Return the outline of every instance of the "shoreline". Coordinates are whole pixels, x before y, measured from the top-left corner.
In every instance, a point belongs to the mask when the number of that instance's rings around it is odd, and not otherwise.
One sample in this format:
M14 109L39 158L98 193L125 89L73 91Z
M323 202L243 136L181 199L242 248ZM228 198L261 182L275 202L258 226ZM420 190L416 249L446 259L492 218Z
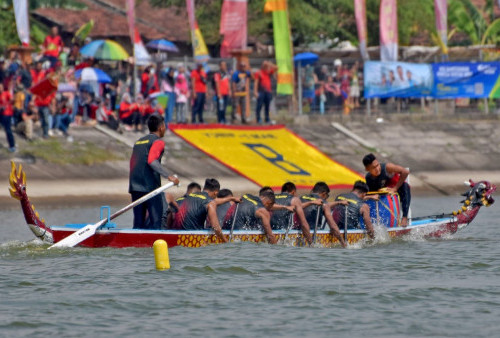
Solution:
M128 178L114 179L87 179L41 180L37 179L31 180L27 179L27 191L32 203L41 206L50 208L77 207L89 207L110 204L124 205L130 202L130 196L128 192ZM500 185L500 171L444 171L440 172L421 172L413 173L410 177L410 183L412 187L412 195L421 197L434 196L458 196L466 190L463 182L470 178L475 181L487 180L496 185ZM234 177L218 177L222 188L228 187L236 195L247 193L256 194L260 187L244 178ZM8 189L0 189L0 210L7 210L19 208L19 202L10 197ZM173 187L167 191L176 196L181 196L185 191L187 184L193 180L203 185L204 178L195 178L189 179L181 176L181 187ZM331 197L335 196L346 190L332 190ZM300 191L300 193L307 193L307 191Z

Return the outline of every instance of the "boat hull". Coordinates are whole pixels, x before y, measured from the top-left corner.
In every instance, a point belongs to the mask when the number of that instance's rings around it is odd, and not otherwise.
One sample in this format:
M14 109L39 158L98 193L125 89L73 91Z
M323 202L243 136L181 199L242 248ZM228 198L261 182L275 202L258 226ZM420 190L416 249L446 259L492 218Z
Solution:
M133 247L151 247L156 240L160 239L165 240L170 248L175 246L194 247L200 247L222 243L216 235L210 230L189 231L169 230L148 230L108 228L98 229L95 235L80 243L79 246L95 248L108 247L120 248ZM446 234L453 234L460 228L458 217L447 217L449 218L430 219L419 221L407 227L383 228L391 238L414 234L425 237L440 237ZM279 243L294 246L304 246L305 241L300 231L292 230L286 236L285 231L273 231ZM266 235L259 231L242 231L233 231L233 242L243 242L266 243L267 239ZM340 246L338 240L327 231L318 231L316 239L316 246L327 247ZM82 227L51 226L54 242L58 242ZM348 241L350 245L357 243L368 238L364 230L348 230ZM225 236L229 236L229 231L224 231Z

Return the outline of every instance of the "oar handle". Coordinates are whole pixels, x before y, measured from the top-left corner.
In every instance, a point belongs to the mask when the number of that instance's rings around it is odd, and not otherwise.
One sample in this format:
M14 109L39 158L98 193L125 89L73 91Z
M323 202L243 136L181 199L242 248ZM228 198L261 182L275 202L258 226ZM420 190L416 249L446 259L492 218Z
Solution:
M320 213L322 205L318 206L317 207L317 212L315 224L314 228L313 239L313 244L315 244L317 235L317 228L318 226Z
M235 213L233 217L232 226L231 224L231 229L230 233L229 242L231 242L233 235L235 223L239 207L239 202L236 206Z

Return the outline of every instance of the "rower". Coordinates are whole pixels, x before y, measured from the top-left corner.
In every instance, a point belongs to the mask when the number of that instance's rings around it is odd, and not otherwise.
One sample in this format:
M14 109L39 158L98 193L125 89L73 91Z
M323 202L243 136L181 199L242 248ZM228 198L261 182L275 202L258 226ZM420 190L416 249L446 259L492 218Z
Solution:
M312 189L310 194L301 196L301 200L306 220L311 230L320 228L323 223L323 216L330 227L330 234L337 238L344 248L346 245L337 225L333 219L331 211L331 206L326 201L329 196L330 190L328 186L325 182L317 182Z
M296 197L297 190L295 184L291 182L286 182L281 189L281 193L274 196L276 201L275 206L279 205L284 206L293 207L296 215L300 223L302 232L304 237L310 245L312 242L312 238L309 225L306 219L300 198ZM290 225L289 223L290 211L285 209L279 210L275 210L273 209L271 219L271 226L273 230L286 230ZM292 222L295 222L295 217L292 216L293 218ZM297 224L293 224L294 229Z
M230 200L217 205L217 216L222 229L231 229L232 219L234 216L236 204L234 201ZM232 191L228 189L221 189L217 195L218 200L224 199L228 197L233 197Z
M216 209L217 205L215 199L220 189L220 184L215 178L208 178L205 182L202 192L188 194L184 199L180 206L178 211L175 216L173 226L175 229L190 230L200 230L204 229L205 221L207 220L207 216L216 234L222 242L227 242L227 240L223 234L217 217Z
M261 190L259 197L248 194L243 195L237 213L235 213L234 226L234 230L256 230L263 229L267 237L270 244L276 244L277 240L272 232L270 221L270 214L269 212L272 208L275 202L275 196L273 192L268 190Z
M338 195L334 201L345 202L341 204L339 203L333 207L332 215L337 225L341 228L345 229L345 225L347 221L347 229L361 229L359 222L360 216L362 216L364 221L365 227L368 234L373 240L374 236L374 231L370 216L370 210L368 205L363 202L369 189L367 184L359 180L354 183L353 188L351 192ZM347 207L347 213L345 212ZM345 219L347 214L347 220Z
M165 123L162 117L158 115L151 115L147 123L150 134L139 139L134 145L130 163L129 192L133 201L135 201L161 186L161 177L164 177L178 185L179 181L174 175L170 175L160 163L165 149L165 143L162 139L166 131ZM164 208L166 204L164 194L160 194L133 208L134 214L133 229L161 229L163 222Z
M165 193L166 200L168 205L166 209L166 215L164 216L166 227L167 229L172 227L173 222L175 215L178 211L179 207L183 201L190 193L194 193L201 192L201 187L197 182L192 182L187 186L186 193L182 196L175 199L171 193Z
M411 193L409 184L405 182L409 174L409 170L399 165L391 163L379 163L375 156L371 153L363 157L363 163L367 172L365 178L370 191L377 191L383 188L387 188L387 192L393 194L398 193L400 198L402 211L402 218L399 225L405 228L408 224L408 216L411 198Z

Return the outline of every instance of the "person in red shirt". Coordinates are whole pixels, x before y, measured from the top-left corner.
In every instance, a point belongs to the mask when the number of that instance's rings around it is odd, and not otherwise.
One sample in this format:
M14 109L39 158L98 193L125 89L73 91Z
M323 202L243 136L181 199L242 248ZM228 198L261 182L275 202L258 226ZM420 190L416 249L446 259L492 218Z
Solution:
M195 93L195 100L192 109L192 118L191 122L196 124L196 116L198 116L198 123L204 123L203 118L203 112L206 98L206 94L207 86L206 88L207 78L206 73L204 72L202 63L197 63L197 68L191 72L191 76L193 88Z
M46 97L36 96L34 101L38 111L40 119L42 123L43 137L46 138L49 136L49 130L51 127L51 112L50 107L53 103L54 97L55 99L56 91Z
M220 65L220 70L214 76L215 86L217 97L217 115L218 123L226 123L225 114L226 116L226 110L229 98L231 96L230 83L231 78L229 74L227 69L227 65L225 61L221 61L219 65Z
M5 130L6 135L9 146L9 152L15 152L16 148L14 136L12 132L12 128L13 108L12 106L13 102L13 96L10 90L4 88L4 84L0 83L0 123Z
M119 108L119 115L120 119L125 125L125 130L131 131L135 125L137 131L141 120L139 111L136 104L131 102L131 97L129 93L125 93L122 98Z
M143 97L147 97L151 94L159 91L158 79L156 73L155 68L151 66L147 66L141 76L141 93Z
M51 34L46 37L43 43L42 47L44 58L45 56L51 63L52 68L57 64L59 56L61 52L64 45L61 37L59 34L59 30L57 26L53 26L51 29Z
M37 61L35 65L35 68L30 70L30 72L32 80L32 85L35 85L45 78L46 73L42 68L42 61Z
M270 123L269 114L269 107L272 99L271 78L276 71L278 67L269 61L262 61L261 69L254 74L255 83L254 84L254 94L257 100L256 111L256 115L257 123L261 124L261 117L260 113L263 105L264 105L265 123Z

